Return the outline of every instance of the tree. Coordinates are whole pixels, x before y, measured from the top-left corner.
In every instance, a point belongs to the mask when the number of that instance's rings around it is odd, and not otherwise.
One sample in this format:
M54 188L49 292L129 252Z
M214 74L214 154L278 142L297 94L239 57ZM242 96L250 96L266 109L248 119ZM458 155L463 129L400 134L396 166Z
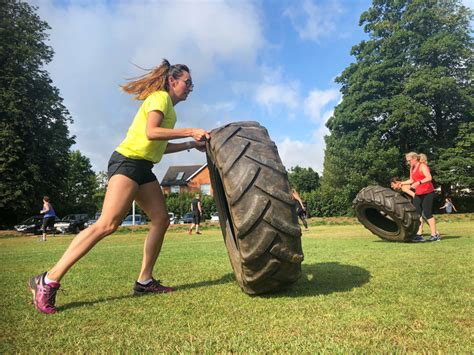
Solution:
M103 171L99 171L101 172L96 173L95 179L96 183L95 182L96 189L93 196L94 203L96 212L100 212L102 210L103 202L105 197L108 181L108 179L107 172Z
M456 140L454 147L442 150L440 156L435 166L437 183L441 184L446 186L446 192L453 192L459 194L463 190L474 190L474 122L461 124L459 134Z
M0 227L11 225L20 219L37 212L41 208L43 195L50 195L53 201L57 200L66 180L69 148L74 142L74 138L70 136L67 124L72 121L67 110L63 105L58 89L53 86L49 74L42 68L52 60L53 51L45 42L48 37L45 31L50 27L37 16L31 6L23 2L11 0L3 0L0 9L0 166Z
M408 174L407 168L403 166L403 155L411 150L426 153L435 164L443 150L452 148L462 123L472 120L474 103L472 86L473 48L469 22L473 13L456 0L373 0L372 6L361 15L360 22L369 38L352 48L351 54L355 56L356 62L349 65L336 80L341 86L343 99L327 123L330 133L326 138L326 147L322 187L322 192L343 196L348 210L352 200L362 187L375 183L386 185L391 176Z
M288 176L290 184L293 187L300 193L306 192L310 192L317 189L319 186L319 174L312 169L311 167L307 168L303 168L298 166L290 169Z
M96 204L94 198L94 196L98 188L96 177L96 175L92 169L89 158L82 155L79 150L69 152L69 157L65 190L61 191L60 201L62 201L62 205L58 205L57 212L63 215L74 213L85 213L92 214L96 212Z

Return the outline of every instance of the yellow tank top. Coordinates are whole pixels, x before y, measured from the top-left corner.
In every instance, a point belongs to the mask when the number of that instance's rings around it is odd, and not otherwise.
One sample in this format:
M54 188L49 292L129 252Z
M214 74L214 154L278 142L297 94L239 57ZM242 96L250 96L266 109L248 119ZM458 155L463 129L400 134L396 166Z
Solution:
M128 130L126 137L116 149L117 152L129 158L136 159L144 159L152 162L157 163L161 160L167 145L169 141L157 140L149 140L146 135L146 125L148 113L152 111L159 111L163 113L164 117L160 127L165 128L174 128L176 121L176 113L174 109L173 104L169 95L166 91L156 91L146 98L139 109L131 125Z

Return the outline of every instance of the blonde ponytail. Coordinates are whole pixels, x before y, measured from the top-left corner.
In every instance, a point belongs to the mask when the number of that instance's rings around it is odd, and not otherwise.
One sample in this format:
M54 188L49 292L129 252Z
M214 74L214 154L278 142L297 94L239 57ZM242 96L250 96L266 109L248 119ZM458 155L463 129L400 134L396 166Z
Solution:
M420 163L422 163L427 164L428 162L427 155L426 155L422 153L419 154L419 159Z
M168 77L173 76L176 80L182 75L183 71L189 72L189 68L185 65L181 64L171 65L167 59L163 59L162 63L158 66L150 70L143 75L135 78L129 79L129 82L121 86L121 88L124 92L135 95L134 100L144 100L151 94L156 91L168 91Z

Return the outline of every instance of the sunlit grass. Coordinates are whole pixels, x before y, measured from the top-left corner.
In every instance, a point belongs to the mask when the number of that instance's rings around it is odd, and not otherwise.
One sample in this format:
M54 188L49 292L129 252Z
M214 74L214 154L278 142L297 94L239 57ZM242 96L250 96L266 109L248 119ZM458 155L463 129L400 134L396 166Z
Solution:
M456 220L447 218L438 225L444 239L440 243L406 244L385 242L372 235L358 224L336 225L329 223L314 223L303 235L304 262L302 279L289 290L273 295L250 297L242 292L235 281L220 232L217 228L205 229L202 236L188 236L181 227L168 232L155 274L167 285L177 286L178 291L172 294L138 297L131 297L131 289L140 266L145 231L141 230L114 235L100 243L65 276L62 286L68 294L59 293L57 298L58 314L50 316L37 313L31 304L26 284L29 277L47 269L59 258L73 236L59 236L41 244L33 237L0 238L1 308L1 353L24 352L226 352L294 352L298 353L364 351L394 352L403 351L460 353L472 351L473 314L472 309L472 242L474 235L474 225L471 216Z

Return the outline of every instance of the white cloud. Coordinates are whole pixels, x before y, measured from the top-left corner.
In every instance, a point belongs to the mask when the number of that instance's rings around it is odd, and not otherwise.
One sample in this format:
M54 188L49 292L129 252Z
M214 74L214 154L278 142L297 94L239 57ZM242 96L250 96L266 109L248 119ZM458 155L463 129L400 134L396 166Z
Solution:
M310 92L304 102L304 108L305 114L309 116L314 122L319 123L325 123L330 116L332 115L333 111L332 107L328 109L328 104L337 102L340 98L340 94L337 89L319 90L315 89Z
M259 104L265 106L271 112L273 105L282 105L289 109L293 109L297 107L299 102L298 95L296 88L292 86L281 84L272 84L264 83L257 86L256 90L255 99Z
M264 46L265 42L257 9L250 2L214 1L210 2L130 1L111 2L99 1L74 1L63 3L52 0L30 0L31 5L39 6L38 15L51 26L49 43L56 52L53 61L47 68L74 120L70 131L77 136L75 148L90 158L95 171L105 170L108 159L113 150L125 136L127 130L140 103L131 100L131 96L121 93L118 86L128 78L142 74L131 63L147 68L155 66L165 57L173 63L184 63L190 66L194 80L201 88L213 86L209 79L218 76L222 71L222 64L229 64L239 68L254 68L258 51ZM200 102L199 93L193 93L183 106L190 105L196 109L188 122L178 114L178 126L212 126L214 119ZM182 154L166 156L166 161L182 163Z
M337 17L342 13L342 9L338 2L333 0L317 5L311 0L304 0L302 5L299 3L287 9L283 14L289 17L295 29L298 33L301 39L306 40L318 41L321 39L330 35L337 29L336 24Z
M474 0L464 0L462 1L465 6L470 8L473 9L474 9Z
M296 166L305 167L305 168L310 167L321 174L323 170L324 152L324 140L320 140L318 139L309 141L293 140L287 137L282 141L277 143L279 154L285 167L289 169Z

